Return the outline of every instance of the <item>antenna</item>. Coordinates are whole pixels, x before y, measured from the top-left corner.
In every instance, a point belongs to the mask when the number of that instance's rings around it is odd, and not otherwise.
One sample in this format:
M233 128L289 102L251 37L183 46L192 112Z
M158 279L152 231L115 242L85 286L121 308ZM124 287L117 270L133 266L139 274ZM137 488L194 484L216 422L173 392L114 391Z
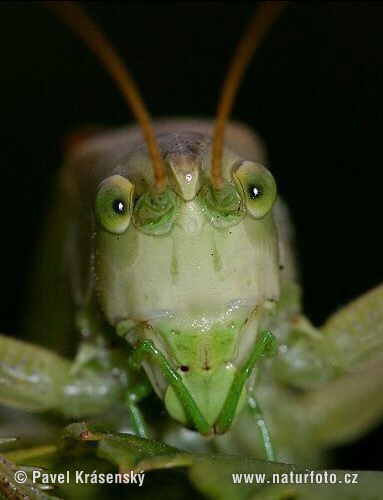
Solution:
M72 1L42 1L41 3L52 11L59 18L66 24L89 46L92 51L99 59L104 67L109 73L114 80L132 111L141 128L145 140L147 144L154 172L155 184L158 191L161 192L166 188L167 182L167 175L161 159L159 148L155 137L148 112L137 87L129 71L119 55L110 43L97 25L87 14L80 5Z
M222 189L224 183L222 175L222 157L224 141L225 128L231 112L238 89L243 79L245 73L253 56L263 39L288 3L287 1L262 1L239 43L232 59L222 87L217 110L213 145L211 175L212 184L214 189Z

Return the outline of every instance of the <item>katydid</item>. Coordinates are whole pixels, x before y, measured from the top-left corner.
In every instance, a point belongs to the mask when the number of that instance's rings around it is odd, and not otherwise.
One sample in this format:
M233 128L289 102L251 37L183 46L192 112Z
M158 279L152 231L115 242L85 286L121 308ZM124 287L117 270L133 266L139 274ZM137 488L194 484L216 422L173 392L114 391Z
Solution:
M119 68L116 79L141 125L93 136L69 151L59 177L59 185L41 265L53 264L41 281L34 329L46 334L47 325L57 324L57 330L49 333L56 341L73 336L72 318L82 339L74 362L36 345L0 336L0 400L4 405L36 412L53 409L67 417L97 417L122 406L132 430L143 438L154 433L140 409L140 401L154 393L162 400L170 421L162 439L187 447L184 427L189 428L196 447L212 446L227 451L243 451L273 460L315 462L323 449L356 436L381 418L383 406L379 399L383 368L381 364L383 304L383 287L378 287L335 314L322 328L315 328L301 313L301 300L293 244L293 232L288 210L277 194L275 179L266 167L260 139L244 125L232 122L225 127L237 86L252 52L238 51L243 70L228 76L228 97L223 99L217 121L188 119L150 121L118 59L96 30L90 30L90 44L102 60L105 56ZM257 43L275 20L284 2L268 2L248 32ZM347 421L347 415L355 411L358 415ZM361 333L368 335L368 342L361 341ZM101 55L94 43L104 46Z

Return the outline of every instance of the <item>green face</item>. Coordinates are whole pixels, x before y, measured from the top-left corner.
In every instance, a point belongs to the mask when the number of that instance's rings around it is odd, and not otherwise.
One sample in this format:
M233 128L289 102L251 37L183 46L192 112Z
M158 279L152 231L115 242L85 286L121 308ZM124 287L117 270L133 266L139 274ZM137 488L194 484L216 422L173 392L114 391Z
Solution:
M168 171L169 187L163 195L154 194L144 183L150 184L151 167L146 155L139 149L110 177L102 182L96 194L95 211L97 222L95 268L99 299L107 318L112 325L132 325L132 339L151 338L182 375L185 383L209 421L213 422L223 404L237 367L253 344L261 321L264 304L277 299L279 294L279 265L277 237L271 210L276 197L276 187L271 175L263 166L242 160L230 152L225 152L224 161L225 188L217 193L211 188L208 174L210 163L210 140L197 134L185 134L184 142L178 136L176 149L173 136L163 136L160 140ZM169 413L183 423L186 419L176 397L160 373L148 364L146 369L158 394L164 398Z

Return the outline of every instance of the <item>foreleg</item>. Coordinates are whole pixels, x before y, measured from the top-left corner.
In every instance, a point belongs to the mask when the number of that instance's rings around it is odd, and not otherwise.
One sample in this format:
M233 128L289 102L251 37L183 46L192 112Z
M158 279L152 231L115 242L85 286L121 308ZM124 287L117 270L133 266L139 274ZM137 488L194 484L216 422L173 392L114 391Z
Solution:
M0 335L0 403L9 406L25 410L40 412L48 410L56 410L68 417L89 416L99 414L110 408L113 404L122 399L123 389L118 381L111 372L101 367L89 367L79 368L68 360L48 350L26 342Z

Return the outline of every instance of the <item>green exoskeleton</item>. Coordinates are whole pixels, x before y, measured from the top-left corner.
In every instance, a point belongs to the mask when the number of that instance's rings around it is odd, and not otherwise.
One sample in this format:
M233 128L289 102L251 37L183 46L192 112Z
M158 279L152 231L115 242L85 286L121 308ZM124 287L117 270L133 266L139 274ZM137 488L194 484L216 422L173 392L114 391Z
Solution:
M53 348L70 344L75 331L82 338L74 362L43 347L0 336L0 403L35 412L54 410L70 418L100 417L125 408L116 425L117 430L128 427L142 437L155 433L155 429L148 428L139 403L155 391L170 417L161 438L185 448L212 448L255 455L283 461L316 463L322 450L356 436L379 420L383 411L380 397L383 366L380 361L383 344L383 290L382 285L335 314L322 328L315 328L302 314L293 245L294 235L287 208L277 196L276 184L265 164L263 149L257 136L243 125L232 123L228 126L218 168L210 168L216 157L215 123L207 120L184 119L155 121L153 138L138 127L93 136L70 151L59 175L58 190L41 259L41 276L33 306L35 340L49 332Z

